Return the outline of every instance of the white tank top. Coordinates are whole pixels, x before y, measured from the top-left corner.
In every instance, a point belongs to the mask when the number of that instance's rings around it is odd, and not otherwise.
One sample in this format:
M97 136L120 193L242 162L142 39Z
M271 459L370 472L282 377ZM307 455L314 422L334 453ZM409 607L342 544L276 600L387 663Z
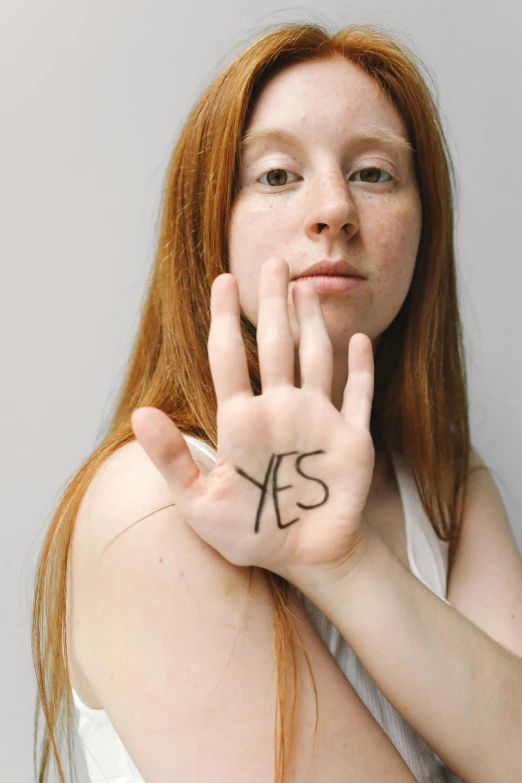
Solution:
M324 614L304 595L292 585L290 587L303 603L307 612L327 647L363 702L392 742L419 783L461 783L427 744L397 712L370 677L351 648ZM445 602L448 553L448 544L438 538L422 507L413 477L404 460L397 454L391 454L403 505L408 558L412 573ZM104 710L91 708L83 703L72 688L80 744L91 783L145 783ZM216 451L192 436L184 436L190 445L198 446L202 452L200 459L194 458L200 469L210 470L216 459Z

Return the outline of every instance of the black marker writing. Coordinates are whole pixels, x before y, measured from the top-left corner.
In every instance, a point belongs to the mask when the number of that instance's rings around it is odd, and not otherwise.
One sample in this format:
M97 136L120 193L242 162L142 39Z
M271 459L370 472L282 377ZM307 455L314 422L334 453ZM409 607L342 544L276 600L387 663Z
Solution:
M276 512L277 522L279 528L282 529L300 520L297 518L285 524L281 523L277 493L292 487L294 485L288 485L284 487L277 487L277 475L282 459L286 456L298 453L295 451L290 452L277 455L277 459L273 474L272 486L274 507Z
M255 534L259 532L260 520L266 497L271 471L272 473L272 493L274 506L276 513L278 528L283 529L300 520L297 518L286 523L281 523L278 499L278 493L286 489L293 487L293 485L287 485L283 487L278 487L277 482L277 476L282 459L286 456L299 453L296 451L292 451L285 453L271 455L269 463L263 484L247 474L241 469L237 467L235 469L239 474L251 482L261 490L261 496L256 515L254 530ZM305 457L324 453L323 449L300 455L295 462L296 471L302 476L310 480L318 482L323 487L325 494L323 499L319 502L312 505L308 505L297 502L298 506L303 509L312 509L320 506L327 502L329 495L329 490L325 483L319 479L309 476L302 471L300 467L301 462Z
M238 473L261 489L261 496L256 515L254 531L255 533L259 532L259 527L260 519L265 500L266 492L271 470L275 455L272 455L268 467L265 477L265 481L262 485L238 467L235 468Z
M307 509L311 509L316 508L326 503L329 497L329 492L328 488L324 482L317 478L311 477L301 471L300 467L300 463L305 457L324 453L323 449L322 450L304 454L297 458L295 467L298 473L304 477L317 482L324 488L325 494L324 499L318 503L311 505L307 505L297 502L297 504L300 508Z

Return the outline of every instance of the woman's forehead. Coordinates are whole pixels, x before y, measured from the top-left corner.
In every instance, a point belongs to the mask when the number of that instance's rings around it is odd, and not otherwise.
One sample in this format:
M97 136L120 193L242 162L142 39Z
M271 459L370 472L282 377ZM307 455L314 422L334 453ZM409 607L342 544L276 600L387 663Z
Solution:
M277 127L281 124L291 132L305 131L316 123L320 129L321 122L327 121L355 132L359 126L373 126L384 129L403 137L407 137L405 125L399 112L379 85L359 67L349 61L333 59L292 64L272 77L258 95L244 139L245 147L249 145L249 134L254 128Z

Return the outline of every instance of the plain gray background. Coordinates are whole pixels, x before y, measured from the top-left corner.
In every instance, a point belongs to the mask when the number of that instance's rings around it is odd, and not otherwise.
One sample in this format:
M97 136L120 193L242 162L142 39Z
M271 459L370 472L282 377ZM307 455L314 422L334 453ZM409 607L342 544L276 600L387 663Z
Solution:
M112 0L71 3L60 0L2 0L0 7L1 139L0 216L2 381L3 456L0 539L1 656L0 778L3 782L32 780L32 728L35 687L30 651L30 623L35 562L51 510L77 469L99 441L131 348L146 276L153 258L161 189L170 152L193 101L237 51L268 24L319 18L337 28L356 21L384 24L418 51L432 73L460 184L457 218L457 255L462 311L466 334L473 443L490 467L503 497L518 544L522 550L522 494L519 447L522 431L520 346L522 265L519 237L522 209L521 13L519 3L429 2L418 1L349 3L325 0L315 6L282 6L278 3L247 4L236 1L180 3L174 0Z

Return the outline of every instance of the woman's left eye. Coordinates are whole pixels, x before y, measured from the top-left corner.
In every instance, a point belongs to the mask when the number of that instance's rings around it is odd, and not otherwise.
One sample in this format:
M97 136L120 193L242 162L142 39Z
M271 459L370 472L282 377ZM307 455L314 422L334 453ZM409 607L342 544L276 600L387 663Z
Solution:
M372 167L366 167L354 173L355 175L367 172L369 173L370 179L366 181L370 184L379 184L393 180L395 178L387 171L378 167L370 166ZM260 181L262 177L269 177L269 175L276 175L270 177L272 181L260 184L277 185L283 185L287 184L287 174L293 172L283 169L273 169L266 172L259 177L258 181ZM379 179L382 174L387 175L388 179ZM286 181L281 181L283 179Z
M370 182L377 184L384 182L390 181L394 178L390 173L383 169L378 167L366 167L354 173L357 174L364 172L371 172L371 177ZM379 173L388 175L389 179L385 180L373 179L374 175Z

